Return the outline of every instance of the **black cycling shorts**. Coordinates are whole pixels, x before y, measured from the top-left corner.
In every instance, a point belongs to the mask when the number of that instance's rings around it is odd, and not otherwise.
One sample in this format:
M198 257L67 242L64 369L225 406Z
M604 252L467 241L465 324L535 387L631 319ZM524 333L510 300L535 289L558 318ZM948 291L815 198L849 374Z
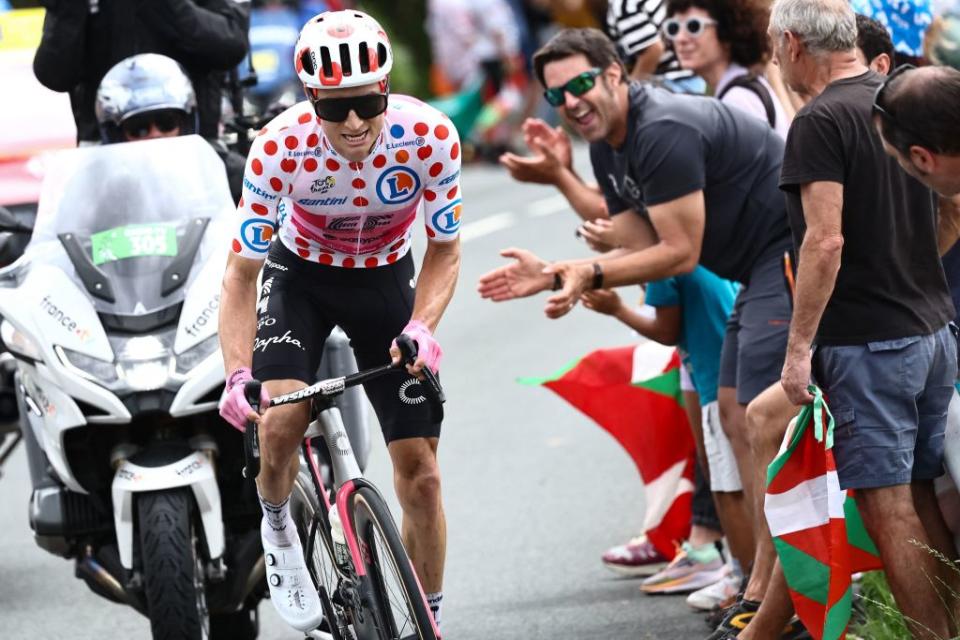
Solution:
M415 281L413 260L410 253L393 264L373 268L351 269L308 262L290 252L282 243L274 242L265 264L257 312L258 319L252 371L257 380L296 379L308 384L315 381L324 343L334 326L340 326L349 337L360 370L389 363L390 344L409 321L412 313ZM441 425L430 420L429 406L416 378L400 370L363 385L378 417L386 442L412 437L439 437Z

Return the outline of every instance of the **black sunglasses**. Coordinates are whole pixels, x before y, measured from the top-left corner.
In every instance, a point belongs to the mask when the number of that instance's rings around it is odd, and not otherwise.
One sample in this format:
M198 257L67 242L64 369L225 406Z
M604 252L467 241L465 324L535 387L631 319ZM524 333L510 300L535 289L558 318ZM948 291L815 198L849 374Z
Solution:
M343 122L348 118L351 111L355 112L360 119L371 119L385 112L388 105L388 96L384 94L365 94L363 95L339 98L324 98L311 100L316 114L321 119L332 122Z
M913 64L904 64L899 66L891 73L887 77L881 85L876 90L872 106L872 115L886 119L893 128L909 134L915 142L936 151L938 147L937 145L931 146L926 140L927 136L906 124L901 120L884 105L884 99L885 91L895 78L907 72L916 68Z
M558 87L549 88L544 91L544 96L546 100L551 106L558 107L564 104L565 100L565 93L569 93L575 97L579 97L594 88L596 83L596 79L603 71L599 68L593 68L576 76L563 85Z
M147 137L154 127L162 133L166 134L183 127L184 119L184 114L176 110L164 110L140 114L131 117L121 123L121 127L125 136L130 139L139 139Z

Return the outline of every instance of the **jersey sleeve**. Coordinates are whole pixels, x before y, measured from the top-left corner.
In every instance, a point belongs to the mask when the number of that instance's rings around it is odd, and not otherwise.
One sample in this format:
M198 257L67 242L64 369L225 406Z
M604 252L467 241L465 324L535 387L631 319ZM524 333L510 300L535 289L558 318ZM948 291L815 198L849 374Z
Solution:
M264 259L268 252L271 241L277 228L278 205L284 189L288 188L281 176L286 175L280 169L281 159L277 143L266 129L253 142L245 166L241 196L237 210L231 247L234 253L246 258Z
M424 210L426 234L431 241L442 242L449 242L458 238L461 224L462 208L462 194L460 186L461 162L461 152L459 136L451 121L444 118L435 123L428 144L435 147L429 157L432 162L428 162L425 167L427 175L424 191Z

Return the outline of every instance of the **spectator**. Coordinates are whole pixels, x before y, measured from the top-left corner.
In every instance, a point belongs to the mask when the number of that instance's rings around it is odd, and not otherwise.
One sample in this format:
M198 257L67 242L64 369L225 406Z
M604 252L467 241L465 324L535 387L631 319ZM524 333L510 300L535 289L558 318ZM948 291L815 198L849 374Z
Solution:
M665 16L664 0L610 0L607 15L607 33L615 43L631 79L638 80L656 79L674 91L689 93L703 93L705 88L703 81L695 76L693 72L681 68L672 49L664 44L660 36L660 29Z
M726 321L733 307L737 289L735 285L718 277L701 266L690 273L650 283L646 288L646 303L656 310L652 318L627 307L616 293L608 289L584 293L584 306L598 312L611 315L646 337L665 344L678 344L682 353L681 387L697 447L699 465L709 471L709 479L698 479L693 498L693 520L690 538L667 568L644 581L642 591L649 593L692 593L686 601L695 608L709 610L724 600L735 595L741 581L740 564L749 562L752 556L749 526L742 528L749 518L736 510L743 507L742 484L730 444L721 427L717 402L717 380ZM728 534L736 570L723 569L721 557L715 545L724 531L746 534L747 539ZM739 516L743 522L732 521Z
M791 303L784 281L784 252L791 246L782 196L776 186L784 143L767 124L715 100L672 94L662 89L626 81L625 72L612 47L592 30L566 30L549 42L535 57L535 68L548 97L575 130L590 141L594 172L606 199L616 237L624 247L594 260L549 264L527 251L512 249L503 254L516 260L481 277L480 295L498 302L528 296L560 284L562 291L547 300L546 315L555 318L568 312L586 289L656 280L692 271L698 263L721 277L744 284L738 296L724 341L718 397L722 423L732 445L750 456L744 425L745 406L762 391L779 380ZM604 217L587 186L569 169L569 163L541 143L544 159L515 164L515 158L504 157L507 167L536 179L553 180L583 218ZM754 500L751 467L740 469L748 499ZM530 142L559 135L556 130L541 126ZM588 231L607 225L587 224Z
M681 66L702 77L713 94L725 104L741 109L767 122L781 137L785 138L789 120L772 87L758 70L763 68L770 56L769 42L766 32L769 16L769 10L756 0L668 0L666 6L666 18L662 28L663 36L672 43Z
M937 252L936 219L929 191L903 173L884 152L871 120L871 103L883 78L863 65L856 55L856 19L845 0L776 0L769 29L786 85L813 98L796 116L790 130L781 179L799 255L796 299L781 385L795 405L811 400L806 388L811 375L829 397L837 424L833 448L841 488L856 489L855 497L866 527L878 548L895 598L916 638L949 637L947 612L934 585L938 575L951 584L947 571L922 545L932 546L949 558L956 557L952 539L937 506L932 480L942 473L943 430L956 372L956 339L947 325L954 313ZM793 612L779 566L759 612L739 637L745 640L776 637ZM764 445L774 456L783 433L768 433Z
M927 67L918 69L907 68L892 75L883 90L877 94L875 105L876 121L887 152L895 158L904 170L944 197L948 198L960 195L960 70L944 67ZM941 240L949 247L954 243L947 241L948 236L941 235Z
M53 91L69 92L80 142L96 142L100 138L94 107L96 91L105 73L118 62L137 53L160 53L174 59L186 69L197 95L200 135L210 139L218 137L224 73L240 63L247 51L248 3L240 0L153 0L135 3L124 0L113 0L56 2L47 0L42 39L34 59L34 70L39 81Z
M856 18L857 24L857 57L860 63L869 67L881 75L887 75L892 68L895 55L892 41L889 33L885 27L877 21L861 14L857 14Z
M189 79L181 67L174 60L158 54L141 54L126 59L113 66L103 78L96 94L95 112L101 134L101 141L106 144L196 134L199 120L195 93ZM232 198L235 203L240 200L245 159L238 154L227 150L223 144L212 144L224 163Z

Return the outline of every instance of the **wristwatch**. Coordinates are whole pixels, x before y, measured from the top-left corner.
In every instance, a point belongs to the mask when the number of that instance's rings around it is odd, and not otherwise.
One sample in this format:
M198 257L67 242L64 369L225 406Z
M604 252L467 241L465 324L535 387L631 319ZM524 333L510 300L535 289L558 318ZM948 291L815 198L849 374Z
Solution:
M603 284L604 276L602 268L598 262L594 262L592 265L593 271L592 289L594 290L603 288Z

